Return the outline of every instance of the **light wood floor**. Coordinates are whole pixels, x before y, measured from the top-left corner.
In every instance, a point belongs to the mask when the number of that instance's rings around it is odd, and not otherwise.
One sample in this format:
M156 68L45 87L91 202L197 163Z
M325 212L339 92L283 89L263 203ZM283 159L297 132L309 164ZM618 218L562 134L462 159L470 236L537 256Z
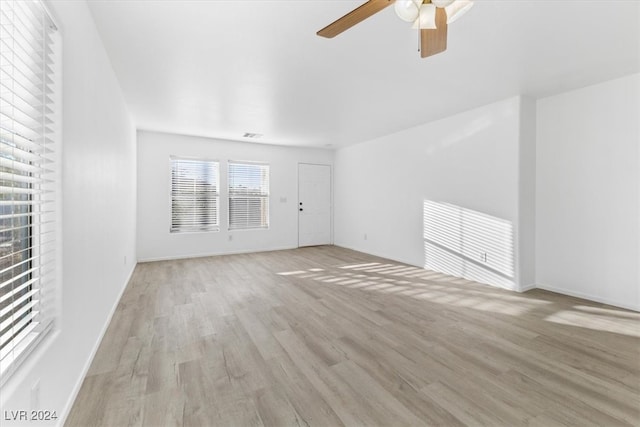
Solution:
M187 426L388 425L589 426L640 425L640 314L538 290L520 295L336 247L319 247L286 251L140 264L133 275L67 420L66 426Z

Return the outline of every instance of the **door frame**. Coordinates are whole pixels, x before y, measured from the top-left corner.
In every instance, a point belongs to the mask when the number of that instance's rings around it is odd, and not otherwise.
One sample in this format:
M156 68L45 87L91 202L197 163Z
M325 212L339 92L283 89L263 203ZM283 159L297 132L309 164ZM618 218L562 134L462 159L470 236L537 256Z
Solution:
M296 208L299 209L300 203L300 165L325 166L329 167L330 173L330 205L329 209L330 213L330 245L334 245L334 178L333 165L324 163L298 162L297 165L297 180L296 184L297 190L297 201ZM299 238L300 234L300 215L298 209L297 212L297 247L300 248L300 242Z

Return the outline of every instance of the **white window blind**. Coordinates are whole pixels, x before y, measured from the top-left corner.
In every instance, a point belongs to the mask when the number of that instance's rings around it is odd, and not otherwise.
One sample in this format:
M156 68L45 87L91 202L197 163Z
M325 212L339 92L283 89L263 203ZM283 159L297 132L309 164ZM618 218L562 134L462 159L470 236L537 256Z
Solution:
M229 210L229 230L269 228L269 164L230 161L228 165Z
M59 42L54 25L40 2L33 1L1 0L0 5L0 275L0 372L3 383L52 326L58 245L56 241L57 232L56 197L58 185L57 170L59 152L56 148L56 90L59 80L57 46Z
M187 159L171 157L171 197L172 203L171 232L217 231L219 226L219 163L214 161Z

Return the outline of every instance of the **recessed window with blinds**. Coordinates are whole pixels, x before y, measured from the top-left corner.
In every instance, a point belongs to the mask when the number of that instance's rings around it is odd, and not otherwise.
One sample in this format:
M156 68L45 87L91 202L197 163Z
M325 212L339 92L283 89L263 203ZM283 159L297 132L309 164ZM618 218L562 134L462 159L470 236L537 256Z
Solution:
M269 165L262 163L240 162L230 161L228 164L229 230L250 229L263 229L269 227Z
M219 162L215 161L188 159L183 158L171 157L171 195L172 211L170 232L189 232L218 231L219 227Z
M59 261L56 206L57 200L59 151L57 147L56 92L60 80L59 65L59 38L54 25L40 2L3 0L0 3L0 208L0 377L3 382L52 327L55 294L56 266Z

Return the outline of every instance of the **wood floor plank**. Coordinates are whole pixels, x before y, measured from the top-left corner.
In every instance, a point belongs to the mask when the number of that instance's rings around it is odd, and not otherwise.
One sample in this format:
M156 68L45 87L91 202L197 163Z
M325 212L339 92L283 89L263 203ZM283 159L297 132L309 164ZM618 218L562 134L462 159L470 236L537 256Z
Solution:
M309 380L291 359L287 353L276 358L270 359L267 362L272 383L281 389L289 401L296 411L301 417L301 425L321 425L339 426L344 425L335 412Z
M281 251L138 264L114 315L65 424L69 426L304 426L419 425L448 426L479 425L502 426L640 426L640 313L539 290L519 294L341 248L328 246Z

